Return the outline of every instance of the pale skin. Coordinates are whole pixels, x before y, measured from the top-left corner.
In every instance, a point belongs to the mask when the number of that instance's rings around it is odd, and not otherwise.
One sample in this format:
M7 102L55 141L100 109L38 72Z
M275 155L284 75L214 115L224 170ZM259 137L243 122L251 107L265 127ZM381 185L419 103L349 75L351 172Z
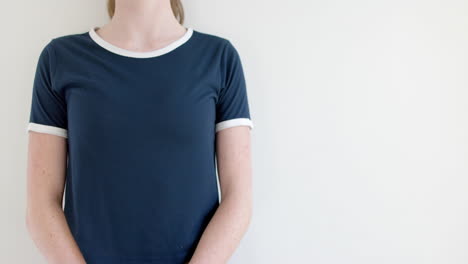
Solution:
M27 204L26 223L32 239L50 264L76 264L86 263L70 231L62 209L67 153L66 139L59 136L29 131L27 175ZM224 129L216 133L216 144L217 160L221 193L221 203L202 235L189 264L214 264L227 263L247 230L252 215L252 179L250 129L244 125ZM117 0L115 13L110 22L99 29L98 34L109 42L125 49L144 52L164 47L184 34L186 29L179 24L172 12L169 0Z

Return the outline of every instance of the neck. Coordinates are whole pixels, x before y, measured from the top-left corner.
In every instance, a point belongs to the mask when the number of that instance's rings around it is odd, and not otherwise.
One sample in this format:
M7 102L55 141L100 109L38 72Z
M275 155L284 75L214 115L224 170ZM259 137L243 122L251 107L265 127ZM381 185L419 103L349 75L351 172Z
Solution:
M183 34L185 32L185 28L180 24L174 15L171 7L170 0L116 0L114 15L109 23L102 27L103 31L114 32L119 32L119 35L125 36L128 39L151 39L156 40L169 38Z

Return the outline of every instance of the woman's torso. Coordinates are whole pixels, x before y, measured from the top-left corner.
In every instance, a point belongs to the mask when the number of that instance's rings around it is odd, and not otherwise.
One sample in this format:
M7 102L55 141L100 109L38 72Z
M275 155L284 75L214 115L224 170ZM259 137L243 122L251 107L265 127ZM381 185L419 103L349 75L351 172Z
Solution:
M215 160L215 136L216 108L222 76L220 72L223 52L227 44L224 39L196 31L188 31L186 40L172 50L155 56L144 58L129 57L110 50L94 41L90 32L57 37L51 43L55 66L53 74L55 90L65 98L67 107L67 126L69 150L65 203L65 214L71 230L88 263L182 263L192 254L198 240L218 205L218 193Z

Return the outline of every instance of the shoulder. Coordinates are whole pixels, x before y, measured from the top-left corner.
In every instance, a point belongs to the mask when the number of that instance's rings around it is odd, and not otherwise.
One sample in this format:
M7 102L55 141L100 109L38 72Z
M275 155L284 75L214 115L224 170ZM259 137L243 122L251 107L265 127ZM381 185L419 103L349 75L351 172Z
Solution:
M92 46L90 39L87 35L89 34L87 30L82 32L74 33L55 36L51 37L48 42L43 48L42 54L43 53L47 54L51 61L51 64L61 64L65 63L72 62L78 57L83 57Z
M55 54L61 52L74 50L83 48L88 44L89 46L89 37L87 37L88 31L82 31L84 32L73 33L55 36L51 38L47 44L44 48L50 53L54 53Z
M81 32L50 37L48 42L43 46L39 58L40 63L50 68L50 71L54 73L54 76L59 76L62 72L68 70L64 68L77 64L77 58L84 57L91 44L86 35L89 32Z
M76 43L81 39L83 39L84 33L76 33L72 34L54 36L50 37L47 42L43 44L41 52L39 58L42 61L46 61L49 63L55 62L55 57L57 57L57 53L61 50L70 46L76 45Z
M51 39L52 45L57 46L71 45L76 43L77 42L84 41L88 39L88 36L86 36L90 33L87 31L82 31L84 32L66 34L64 35L60 35L56 36Z
M224 54L229 54L236 53L236 49L235 46L230 38L216 34L197 30L193 30L193 36L199 45L204 46L202 47L216 48Z
M207 32L194 29L192 29L193 31L193 35L197 40L219 45L223 45L227 42L229 42L230 41L226 38L222 36L216 34L210 33Z

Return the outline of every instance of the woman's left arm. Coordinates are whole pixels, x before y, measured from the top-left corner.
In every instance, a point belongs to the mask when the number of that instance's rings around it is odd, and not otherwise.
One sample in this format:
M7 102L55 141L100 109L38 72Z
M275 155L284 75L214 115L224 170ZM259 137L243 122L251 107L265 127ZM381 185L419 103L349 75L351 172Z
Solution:
M234 252L247 229L250 222L252 211L252 179L251 156L250 128L246 126L236 126L217 131L216 147L218 172L221 191L221 202L213 217L204 231L190 262L190 264L215 264L226 263Z

